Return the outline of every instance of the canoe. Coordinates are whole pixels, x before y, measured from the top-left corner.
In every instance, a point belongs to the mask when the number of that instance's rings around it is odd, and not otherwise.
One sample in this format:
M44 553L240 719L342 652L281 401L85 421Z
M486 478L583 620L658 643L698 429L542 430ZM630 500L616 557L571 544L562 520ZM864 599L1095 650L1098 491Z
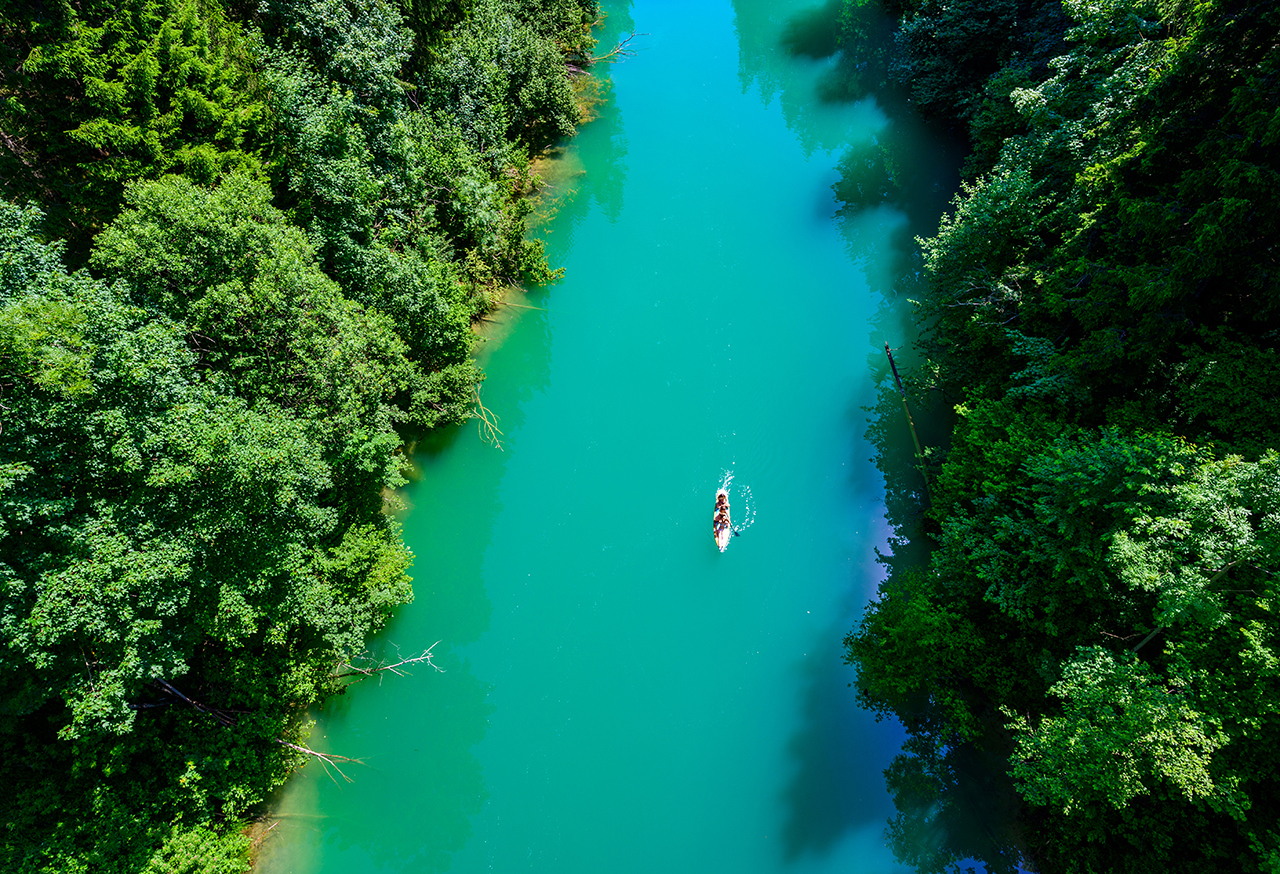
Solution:
M728 500L728 492L724 489L719 489L716 494L716 508L713 514L713 534L717 545L721 553L725 551L732 536L732 528ZM722 495L724 499L723 506L721 502Z

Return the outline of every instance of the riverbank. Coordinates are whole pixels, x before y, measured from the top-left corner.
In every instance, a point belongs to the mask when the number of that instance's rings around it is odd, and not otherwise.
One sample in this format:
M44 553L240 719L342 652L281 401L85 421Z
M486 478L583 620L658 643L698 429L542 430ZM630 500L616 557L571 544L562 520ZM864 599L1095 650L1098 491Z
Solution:
M252 840L242 825L272 788L306 761L343 761L307 744L304 712L369 667L368 641L411 596L408 551L382 497L405 482L399 429L427 430L469 419L477 380L470 321L492 287L550 275L540 247L528 239L507 168L573 130L577 109L565 73L590 51L594 4L559 3L553 11L501 0L401 14L391 4L372 0L355 8L283 3L243 21L225 4L167 7L139 23L127 10L11 7L0 15L0 34L17 70L0 114L9 147L0 152L4 197L30 206L0 205L0 346L6 503L2 522L6 663L0 766L8 786L0 861L7 870L244 870ZM476 95L511 92L498 104Z
M1261 5L1210 2L1174 8L1126 1L1098 8L1034 3L1012 28L991 19L977 34L970 26L982 4L902 4L896 68L920 106L933 105L970 131L969 182L923 250L917 399L944 392L958 415L950 445L932 457L930 505L923 528L936 547L925 561L891 559L879 597L846 641L864 705L902 720L911 737L888 774L900 810L891 827L896 856L931 869L978 856L994 871L1199 871L1228 859L1235 870L1268 870L1277 856L1269 820L1277 760L1254 741L1257 726L1275 722L1277 689L1255 672L1254 659L1280 647L1269 618L1278 597L1269 568L1278 560L1269 541L1280 425L1271 399L1278 282L1267 253L1277 230L1270 210L1280 170L1267 144L1274 118L1277 12ZM974 804L964 758L975 750L1003 758L1012 783L987 795L1017 794L1018 804L998 804L983 829L996 844L979 848L960 819Z
M879 872L893 866L881 837L890 806L881 774L900 738L895 727L857 710L837 642L875 586L874 546L883 544L881 491L857 407L873 398L868 366L883 301L872 287L904 253L898 222L868 223L856 256L833 216L832 169L849 139L869 137L885 119L875 105L821 101L821 66L776 51L786 19L805 3L644 4L630 6L635 31L649 34L643 52L612 69L613 97L572 143L584 169L542 236L550 263L567 274L486 358L485 404L502 416L503 452L497 452L469 428L419 456L425 476L407 490L406 541L431 578L379 638L405 646L442 639L435 671L356 689L322 713L314 736L369 763L353 784L334 785L313 767L295 776L277 812L292 815L273 834L277 871L362 874L405 864L424 870L622 871ZM734 510L751 490L758 521L721 555L708 532L707 513L725 469L734 469ZM742 186L767 166L770 183Z

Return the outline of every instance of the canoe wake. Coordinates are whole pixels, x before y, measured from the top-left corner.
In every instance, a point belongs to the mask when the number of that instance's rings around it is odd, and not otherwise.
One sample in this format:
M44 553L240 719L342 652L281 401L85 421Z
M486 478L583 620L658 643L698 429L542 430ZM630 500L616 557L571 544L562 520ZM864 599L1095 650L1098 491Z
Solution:
M750 489L746 486L740 486L738 490L741 494L738 511L740 520L735 523L731 517L730 498L731 487L734 479L733 470L726 470L716 493L715 508L713 514L713 534L717 545L721 553L725 551L732 537L737 535L751 526L755 520L755 509Z

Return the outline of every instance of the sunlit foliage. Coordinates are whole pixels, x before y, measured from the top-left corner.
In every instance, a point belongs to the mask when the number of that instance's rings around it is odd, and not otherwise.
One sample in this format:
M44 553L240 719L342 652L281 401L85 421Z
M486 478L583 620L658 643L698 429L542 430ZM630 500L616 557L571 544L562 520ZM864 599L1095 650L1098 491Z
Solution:
M1109 0L1063 3L1064 20L1043 5L906 2L897 63L923 109L964 122L974 149L966 183L934 237L921 241L930 289L919 300L927 378L959 403L950 447L935 454L926 526L937 545L928 561L913 567L889 560L890 578L847 643L865 704L903 719L913 739L890 773L902 813L890 831L897 851L927 870L946 870L974 849L944 835L966 788L954 756L971 747L1004 755L1022 802L989 864L1007 871L1020 859L1043 871L1274 871L1280 842L1274 823L1280 762L1268 740L1280 727L1276 650L1280 422L1275 401L1280 171L1274 145L1280 126L1280 15L1271 4L1209 0L1181 3Z
M552 279L540 245L525 239L530 154L573 132L579 115L567 80L589 60L597 9L592 2L471 2L137 0L52 4L20 1L0 8L0 435L0 772L7 788L0 809L0 867L7 871L242 872L251 846L242 828L272 788L305 759L304 709L341 688L335 673L411 594L408 554L384 496L405 481L402 434L468 419L476 381L471 323L511 283Z

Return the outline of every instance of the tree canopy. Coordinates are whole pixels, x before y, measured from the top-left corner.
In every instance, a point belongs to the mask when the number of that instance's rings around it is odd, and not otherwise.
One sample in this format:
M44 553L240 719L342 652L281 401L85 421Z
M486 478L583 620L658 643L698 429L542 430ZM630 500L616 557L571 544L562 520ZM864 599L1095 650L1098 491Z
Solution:
M575 0L403 4L371 0L245 4L212 0L131 0L122 4L17 2L0 11L0 400L0 773L6 781L0 866L12 871L235 872L247 870L249 844L242 827L271 789L307 757L305 708L342 689L341 669L411 593L410 556L386 503L405 471L402 433L464 421L479 380L471 324L510 283L547 281L556 275L524 232L531 154L573 131L580 116L570 79L589 56L596 5Z
M996 3L903 3L895 69L922 108L962 126L972 146L963 187L935 235L921 242L927 288L919 296L920 356L915 385L954 399L951 440L930 455L930 507L917 492L893 497L901 538L928 536L934 547L922 562L886 557L889 578L846 643L864 704L902 719L913 737L889 774L902 813L889 830L897 852L924 870L947 870L975 851L963 836L936 837L954 825L967 755L994 754L1010 777L989 865L1010 872L1019 861L1043 871L1268 871L1280 863L1275 794L1280 767L1266 738L1276 732L1280 690L1276 685L1277 439L1274 368L1277 332L1276 132L1280 126L1276 41L1280 19L1272 5L1236 0Z

